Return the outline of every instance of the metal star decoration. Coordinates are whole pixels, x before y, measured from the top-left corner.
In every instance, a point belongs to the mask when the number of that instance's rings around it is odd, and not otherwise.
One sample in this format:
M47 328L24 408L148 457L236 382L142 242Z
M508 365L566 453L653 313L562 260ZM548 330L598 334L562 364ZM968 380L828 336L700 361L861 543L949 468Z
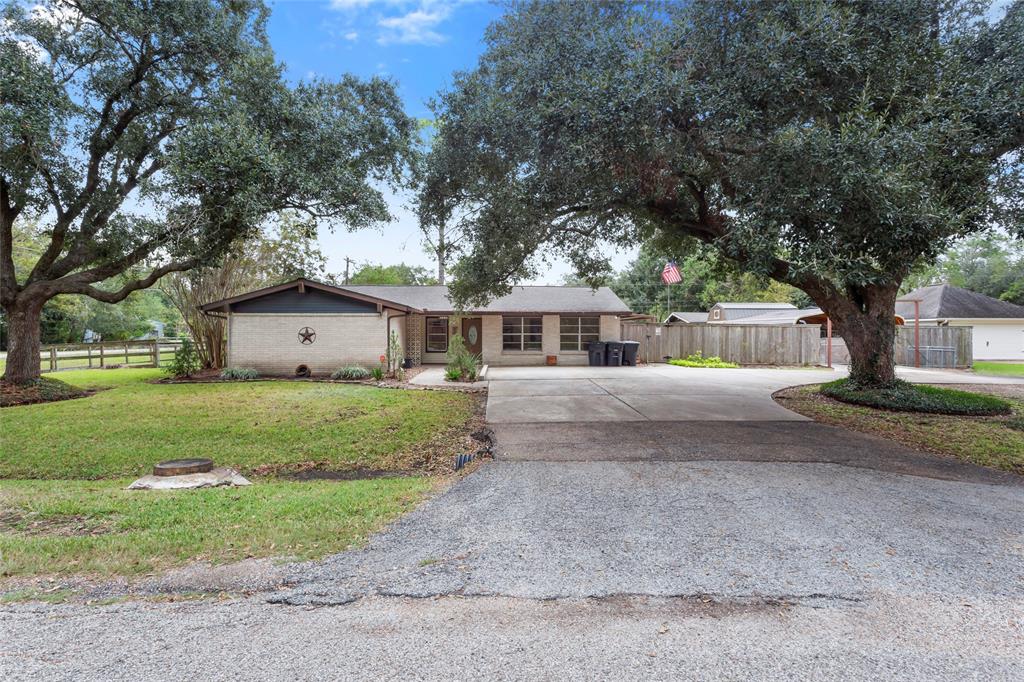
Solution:
M311 327L305 327L298 331L298 337L302 345L309 345L315 342L316 333Z

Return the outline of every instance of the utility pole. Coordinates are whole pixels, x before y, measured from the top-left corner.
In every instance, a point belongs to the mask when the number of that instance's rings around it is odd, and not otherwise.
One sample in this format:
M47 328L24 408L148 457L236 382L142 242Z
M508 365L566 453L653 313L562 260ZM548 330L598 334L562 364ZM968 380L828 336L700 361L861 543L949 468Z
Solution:
M347 256L344 259L345 263L344 284L349 284L350 280L349 268L350 264L355 262Z

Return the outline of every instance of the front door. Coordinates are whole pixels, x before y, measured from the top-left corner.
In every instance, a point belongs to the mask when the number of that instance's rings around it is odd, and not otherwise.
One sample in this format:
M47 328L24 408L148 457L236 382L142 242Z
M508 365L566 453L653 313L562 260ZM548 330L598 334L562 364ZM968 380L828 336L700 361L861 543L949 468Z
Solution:
M467 350L476 355L482 354L482 324L480 318L464 318L462 321L462 334Z

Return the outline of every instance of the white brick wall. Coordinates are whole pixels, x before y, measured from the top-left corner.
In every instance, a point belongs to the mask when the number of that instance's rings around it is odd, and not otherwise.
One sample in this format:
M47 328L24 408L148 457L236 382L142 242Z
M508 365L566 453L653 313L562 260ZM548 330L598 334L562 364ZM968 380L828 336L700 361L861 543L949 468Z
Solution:
M379 364L379 357L386 351L387 322L385 317L376 313L362 314L236 314L229 315L228 366L252 368L264 374L292 375L299 364L307 364L314 374L328 374L345 365L355 364L370 368ZM299 342L298 331L307 326L316 331L316 338L313 344L303 345Z

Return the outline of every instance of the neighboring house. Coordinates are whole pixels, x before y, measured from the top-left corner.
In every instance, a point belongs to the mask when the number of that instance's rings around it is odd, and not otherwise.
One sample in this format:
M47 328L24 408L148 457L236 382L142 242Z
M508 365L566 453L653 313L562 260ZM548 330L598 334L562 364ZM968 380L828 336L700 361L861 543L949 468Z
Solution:
M160 339L165 337L165 323L157 320L147 320L148 323L151 329L142 335L135 338L139 340Z
M671 325L675 323L681 323L685 325L701 325L708 322L708 312L674 312L665 318L663 325Z
M587 343L620 339L620 317L631 314L627 306L608 288L542 286L516 287L507 295L456 316L445 286L329 285L305 279L299 280L206 304L200 310L227 318L227 365L253 368L268 374L292 374L301 363L317 374L325 374L349 363L369 367L378 365L392 331L398 334L405 356L415 364L445 362L450 336L461 333L470 351L481 355L484 363L492 365L544 365L550 355L560 364L587 364Z
M797 307L788 303L746 302L721 302L716 304L709 310L707 321L711 323L733 321L774 311L787 310L795 311Z
M903 317L908 325L913 325L915 313L914 298L919 300L921 325L958 326L972 326L973 356L975 360L1024 360L1024 307L1016 305L975 292L946 284L938 284L919 288L900 297L896 307L897 313Z

